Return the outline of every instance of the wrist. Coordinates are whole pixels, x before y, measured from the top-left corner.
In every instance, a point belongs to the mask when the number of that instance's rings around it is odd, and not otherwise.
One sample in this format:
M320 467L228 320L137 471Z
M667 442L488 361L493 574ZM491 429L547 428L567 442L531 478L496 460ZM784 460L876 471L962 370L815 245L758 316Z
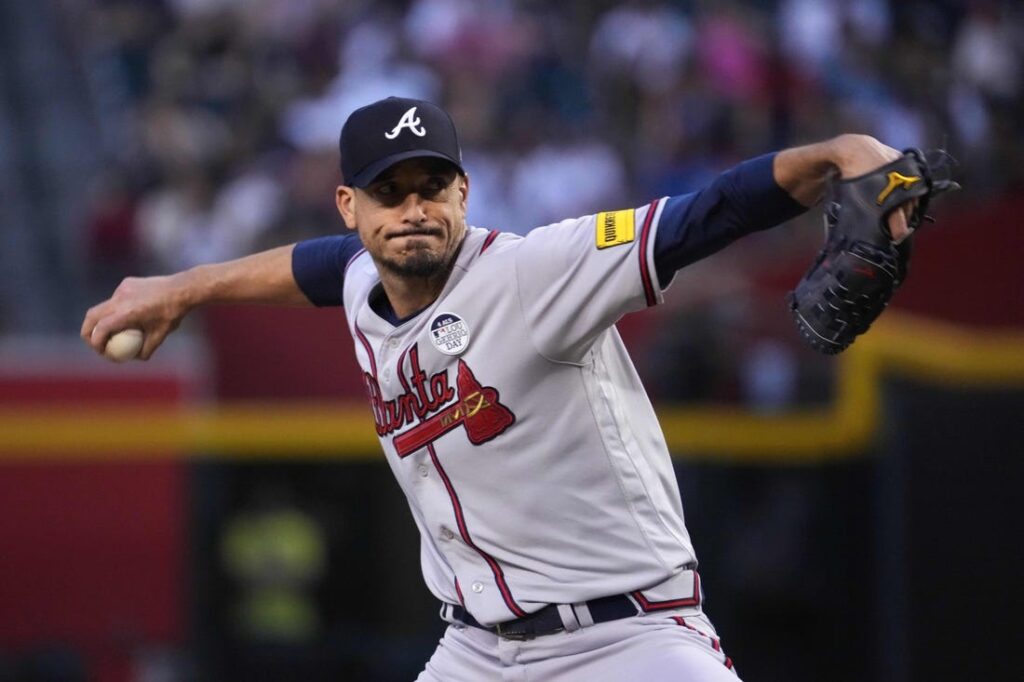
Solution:
M840 167L839 161L844 153L845 142L838 137L826 141L788 149L779 152L776 156L774 166L774 176L778 185L790 194L793 199L806 207L814 206L822 197L826 183L830 176L836 173Z
M855 156L857 151L873 140L870 136L864 135L847 133L835 137L823 143L826 150L825 154L832 171L841 172L843 168L848 167Z
M843 134L826 142L828 151L827 155L837 174L842 178L847 179L862 176L901 156L900 152L883 144L870 135L858 134Z
M213 286L209 271L209 265L200 265L170 276L173 286L175 303L184 314L201 305L213 299Z

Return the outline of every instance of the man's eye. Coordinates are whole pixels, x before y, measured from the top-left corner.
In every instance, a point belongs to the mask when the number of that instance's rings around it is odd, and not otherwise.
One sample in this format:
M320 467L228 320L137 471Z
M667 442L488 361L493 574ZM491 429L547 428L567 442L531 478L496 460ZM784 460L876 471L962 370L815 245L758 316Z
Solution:
M435 194L443 190L448 185L444 178L440 177L431 177L426 184L426 190L434 194Z
M380 196L389 196L395 193L395 188L393 184L389 183L384 184L380 185L375 189L375 193Z

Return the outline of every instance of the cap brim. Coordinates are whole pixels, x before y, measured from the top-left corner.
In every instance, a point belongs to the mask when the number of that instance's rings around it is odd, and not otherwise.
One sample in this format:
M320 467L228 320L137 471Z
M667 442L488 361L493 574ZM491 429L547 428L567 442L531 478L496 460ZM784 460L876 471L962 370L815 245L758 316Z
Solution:
M446 154L428 150L411 150L390 155L371 164L360 171L348 182L349 186L363 188L372 183L379 175L392 166L402 161L414 158L437 158L445 160L453 164L461 174L466 174L459 162Z

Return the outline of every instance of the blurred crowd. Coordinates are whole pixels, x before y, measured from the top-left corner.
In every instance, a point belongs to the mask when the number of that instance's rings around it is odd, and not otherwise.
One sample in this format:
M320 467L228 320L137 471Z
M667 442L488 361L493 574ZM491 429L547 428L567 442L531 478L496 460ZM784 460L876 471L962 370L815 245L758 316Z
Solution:
M351 110L391 93L443 102L458 122L472 184L470 223L522 233L539 224L698 188L725 167L755 154L848 131L870 132L894 147L944 145L959 159L958 175L973 192L1005 192L1021 185L1024 138L1020 128L1024 8L1009 1L765 0L645 0L544 2L529 0L61 0L64 20L83 30L74 30L108 170L95 179L87 224L90 264L110 282L127 273L165 272L342 229L333 204L339 127Z

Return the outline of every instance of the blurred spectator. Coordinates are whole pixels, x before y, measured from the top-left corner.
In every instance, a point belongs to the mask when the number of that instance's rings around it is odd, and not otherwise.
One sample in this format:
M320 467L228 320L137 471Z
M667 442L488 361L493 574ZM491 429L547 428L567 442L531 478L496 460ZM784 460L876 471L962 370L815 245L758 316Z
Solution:
M546 224L572 216L598 212L604 207L622 204L625 200L626 178L620 159L606 142L595 139L575 139L567 134L561 141L540 145L520 159L510 180L518 219L524 232L533 226Z
M1020 24L1014 24L1007 8L991 2L978 2L969 4L970 13L960 28L953 49L953 66L956 74L988 96L1007 102L1020 96L1021 61L1023 57L1020 44Z
M697 29L698 40L697 49L699 61L708 81L715 90L731 100L754 105L764 100L767 81L764 70L765 50L759 38L760 31L756 27L753 13L739 11L734 7L726 3L723 8L709 13L701 19Z
M650 94L664 93L675 84L693 50L694 31L687 16L676 8L663 3L646 0L634 0L612 8L601 17L593 32L589 49L591 67L599 78L615 80L623 79L637 83L643 92Z
M356 109L372 102L392 95L431 100L439 99L439 81L428 67L406 60L401 50L402 44L391 23L395 17L382 17L362 22L353 27L339 53L340 71L321 96L297 101L284 112L282 123L282 136L294 146L305 150L336 149L341 123Z

